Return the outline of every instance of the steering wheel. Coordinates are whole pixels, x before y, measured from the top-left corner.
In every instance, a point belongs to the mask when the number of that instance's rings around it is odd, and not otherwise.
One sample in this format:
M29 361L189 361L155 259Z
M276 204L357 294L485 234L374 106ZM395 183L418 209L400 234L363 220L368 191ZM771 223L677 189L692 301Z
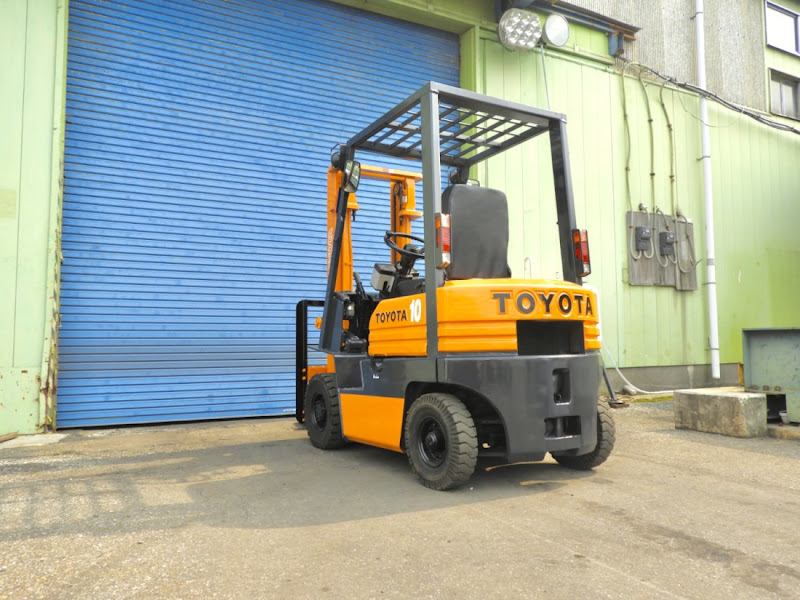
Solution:
M384 241L388 247L397 252L402 256L404 256L415 259L420 259L424 258L424 244L425 244L424 239L418 236L400 232L387 231L384 237ZM404 237L418 242L423 245L423 248L417 252L400 247L393 239L397 237Z

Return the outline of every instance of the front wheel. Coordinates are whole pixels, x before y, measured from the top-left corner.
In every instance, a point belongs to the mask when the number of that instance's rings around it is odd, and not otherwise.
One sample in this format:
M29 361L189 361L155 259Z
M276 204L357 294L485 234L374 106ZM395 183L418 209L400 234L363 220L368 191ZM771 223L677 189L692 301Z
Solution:
M305 423L310 440L313 446L323 449L334 449L342 447L346 442L343 436L338 391L335 375L330 373L314 375L308 384L304 401L304 411Z
M429 393L421 396L412 404L407 416L405 428L405 449L412 471L423 485L435 490L448 490L463 485L471 476L475 469L478 451L477 434L473 419L465 405L454 395L442 393Z
M607 400L601 399L598 401L597 428L597 443L594 450L586 454L576 456L552 454L553 458L562 466L578 470L589 470L598 466L607 460L615 444L615 425Z

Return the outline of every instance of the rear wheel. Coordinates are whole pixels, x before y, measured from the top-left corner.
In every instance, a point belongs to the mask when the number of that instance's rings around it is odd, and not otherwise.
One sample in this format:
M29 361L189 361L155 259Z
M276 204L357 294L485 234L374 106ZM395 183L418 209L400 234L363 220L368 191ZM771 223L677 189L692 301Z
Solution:
M434 490L449 490L464 484L471 476L475 469L478 451L477 434L473 419L465 405L456 397L450 394L438 393L423 394L412 404L407 416L405 428L405 450L413 472L422 484Z
M304 404L305 423L310 441L315 447L323 449L333 449L342 447L345 443L342 431L341 417L338 390L334 373L316 374L310 381L307 387Z
M615 440L615 427L611 410L606 400L600 399L598 403L597 428L597 444L594 450L589 453L576 456L552 454L554 459L563 466L578 470L589 470L598 466L607 460L614 446Z

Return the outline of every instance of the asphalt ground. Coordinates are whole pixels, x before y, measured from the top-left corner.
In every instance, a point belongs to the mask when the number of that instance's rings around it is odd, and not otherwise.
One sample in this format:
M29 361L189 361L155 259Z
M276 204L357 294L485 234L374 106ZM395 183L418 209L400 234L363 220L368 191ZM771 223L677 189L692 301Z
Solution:
M800 598L800 442L767 438L745 440L673 429L671 401L617 409L617 446L609 461L593 472L572 472L552 462L506 466L482 463L468 486L453 492L433 492L415 482L403 455L358 445L328 452L314 449L293 419L262 419L151 427L72 431L52 445L28 445L43 438L22 438L0 445L0 598L349 598L676 598L725 599Z

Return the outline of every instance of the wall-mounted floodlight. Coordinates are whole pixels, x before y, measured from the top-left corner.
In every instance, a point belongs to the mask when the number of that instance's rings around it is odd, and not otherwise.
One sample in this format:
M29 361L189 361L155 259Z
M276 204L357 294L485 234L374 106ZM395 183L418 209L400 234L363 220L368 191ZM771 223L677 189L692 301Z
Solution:
M513 8L506 11L500 19L498 27L498 34L501 44L508 50L519 50L532 51L538 43L542 35L542 30L539 18L536 14L520 9Z
M559 14L551 14L545 21L542 31L542 39L549 45L559 47L563 47L568 41L570 34L569 24L566 18Z
M560 47L566 45L570 36L569 24L566 18L559 14L551 14L545 21L544 27L542 27L539 18L536 14L517 8L511 8L505 12L499 20L498 29L499 40L506 49L514 51L519 50L532 51L538 46L540 50L542 62L542 70L548 109L550 108L550 98L547 80L545 57L545 45ZM533 0L529 0L525 5L531 4Z

